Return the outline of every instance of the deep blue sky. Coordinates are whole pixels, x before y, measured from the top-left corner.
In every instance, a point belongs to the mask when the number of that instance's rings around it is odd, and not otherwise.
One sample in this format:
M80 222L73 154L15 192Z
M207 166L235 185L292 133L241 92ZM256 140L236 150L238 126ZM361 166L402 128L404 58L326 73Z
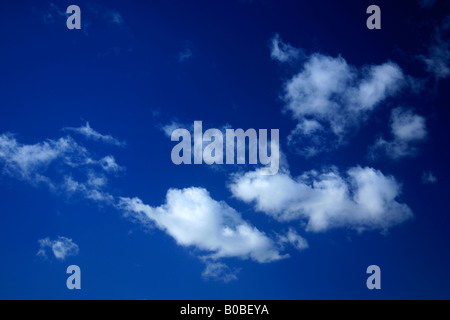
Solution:
M450 85L449 77L436 78L420 57L428 54L438 28L442 28L442 42L449 43L444 24L450 13L450 4L443 0L430 7L421 7L418 1L352 1L348 0L286 1L183 1L77 1L2 1L0 5L0 134L12 133L19 143L30 145L69 135L97 157L113 154L117 163L126 169L108 177L107 192L117 197L139 197L144 203L156 207L164 203L167 189L201 187L207 189L213 199L225 202L242 214L244 219L271 237L292 227L308 241L309 247L301 251L286 247L289 258L267 263L233 257L222 259L231 269L240 269L235 280L228 282L206 279L201 275L205 266L199 258L205 253L194 247L179 247L171 236L157 228L147 229L113 206L90 200L81 194L70 194L31 182L8 171L0 155L0 252L0 299L395 299L450 298L449 254L450 222L448 203L450 154L448 150ZM415 217L389 229L388 234L375 230L358 232L347 226L320 232L305 231L299 221L280 222L231 195L228 187L232 173L255 169L223 165L218 171L205 165L174 166L169 155L174 144L160 128L174 121L188 126L201 119L205 128L275 128L280 130L280 143L294 178L308 171L333 166L343 173L353 166L370 167L395 177L402 189L397 200L412 209ZM285 43L303 50L306 56L318 53L333 57L341 56L352 66L378 65L390 61L397 64L413 85L382 101L366 121L351 130L347 143L336 149L310 158L298 154L287 145L287 137L296 124L290 113L282 111L286 102L281 98L284 84L302 69L305 59L284 64L271 58L271 40L277 33ZM380 135L390 140L389 120L394 107L408 108L426 120L427 138L417 144L417 154L394 160L387 157L368 158L368 149ZM48 250L46 259L38 255L40 239L60 237L71 238L79 247L79 253L59 260ZM65 128L79 128L87 122L98 132L126 142L126 146L115 146L87 139ZM380 265L382 273L382 290L372 292L366 288L366 267L372 264ZM72 292L66 288L66 267L73 263L82 269L82 290ZM70 4L80 5L82 30L67 30L64 12ZM382 30L367 30L366 7L377 3L382 9ZM45 167L45 175L55 180L68 167ZM432 172L438 182L422 183L423 172ZM181 53L190 53L186 59L180 59Z

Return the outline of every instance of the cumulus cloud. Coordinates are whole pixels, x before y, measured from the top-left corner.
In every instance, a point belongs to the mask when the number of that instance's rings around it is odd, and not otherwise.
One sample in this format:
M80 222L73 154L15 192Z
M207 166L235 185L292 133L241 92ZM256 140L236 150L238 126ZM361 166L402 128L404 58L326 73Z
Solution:
M289 145L305 155L313 155L323 151L332 149L346 142L347 139L380 103L399 92L400 88L406 83L405 76L396 63L388 62L378 65L371 65L360 68L350 65L343 57L333 57L317 53L314 53L307 58L300 72L284 83L284 92L282 97L285 103L284 110L290 113L298 123L288 138Z
M282 173L272 176L263 176L258 170L241 175L236 175L230 185L230 190L235 197L247 203L254 203L255 210L263 212L283 222L299 220L306 224L306 230L315 232L324 231L333 228L343 227L353 229L361 232L365 230L379 230L384 231L411 218L413 214L406 204L400 203L397 199L401 191L401 186L393 177L384 175L379 171L372 168L353 167L343 176L333 168L323 172L311 171L305 173L295 179L291 177L289 173Z
M271 58L280 62L292 62L305 55L302 50L294 47L289 44L283 42L277 33L271 40L270 50L271 52Z
M56 259L61 260L65 260L66 257L73 256L77 255L79 253L79 249L78 245L68 238L60 236L56 239L52 241L49 237L42 239L38 240L40 248L37 254L39 256L46 258L48 257L47 253L49 250L52 252Z
M424 140L427 136L426 122L424 117L414 114L411 110L402 108L396 108L392 110L391 117L391 130L393 138L391 141L387 141L380 137L370 149L371 156L374 157L381 152L392 159L398 159L404 157L408 157L415 156L418 152L416 147L417 143Z
M120 141L117 139L108 134L109 135L104 135L100 133L95 130L90 126L89 122L85 122L87 123L83 126L77 128L67 127L62 130L73 132L81 135L85 137L86 139L105 143L117 146L124 146L125 142Z
M205 258L216 260L220 258L237 257L243 259L250 259L261 263L274 261L284 258L278 250L275 244L266 234L242 219L240 214L224 202L215 201L205 189L192 187L184 189L171 189L167 192L166 203L158 207L153 207L145 204L138 198L121 198L118 207L123 210L129 215L139 221L148 221L171 236L180 246L193 247L205 252Z

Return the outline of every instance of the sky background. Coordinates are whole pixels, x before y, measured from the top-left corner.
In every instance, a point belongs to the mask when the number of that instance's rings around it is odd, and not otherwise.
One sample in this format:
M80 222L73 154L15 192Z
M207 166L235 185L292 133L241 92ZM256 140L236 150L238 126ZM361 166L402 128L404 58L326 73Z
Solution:
M449 178L450 24L450 1L327 1L238 1L1 1L0 6L0 236L0 299L450 299L449 217L448 202ZM260 176L256 165L176 165L171 162L170 128L182 127L190 130L195 120L203 121L203 128L279 129L282 160L278 176ZM66 8L73 3L81 8L81 31L66 28ZM66 267L75 264L81 268L81 290L66 289ZM381 266L381 290L366 289L366 269L370 265ZM381 6L381 30L368 30L366 8L373 3ZM233 233L228 239L223 230Z

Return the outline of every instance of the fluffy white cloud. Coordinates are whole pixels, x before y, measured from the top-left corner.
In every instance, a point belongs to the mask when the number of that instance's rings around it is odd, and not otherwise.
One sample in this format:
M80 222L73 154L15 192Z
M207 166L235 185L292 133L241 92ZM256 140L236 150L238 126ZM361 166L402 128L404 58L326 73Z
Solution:
M408 156L414 156L417 154L417 150L416 146L418 142L423 141L427 136L426 122L424 117L414 114L411 110L400 108L392 109L391 118L391 130L393 137L392 141L387 141L381 138L376 141L375 145L371 147L370 152L373 157L381 151L387 155L390 159L397 159Z
M124 146L126 143L115 138L108 134L109 135L104 135L100 133L95 130L90 126L89 122L85 122L87 123L83 126L76 128L69 127L65 128L64 129L64 130L74 132L83 136L87 139L95 141L97 141L109 144L119 146Z
M392 177L383 175L380 171L370 168L353 167L347 171L347 175L343 177L334 168L322 173L314 171L307 172L294 180L287 172L272 176L263 176L258 170L241 175L236 175L230 185L230 189L235 197L249 203L253 203L256 210L261 211L280 221L287 221L300 220L306 222L306 231L323 231L338 227L345 227L361 231L369 229L378 229L384 231L412 217L412 212L408 206L397 201L401 188L400 184Z
M359 69L347 63L343 57L333 57L316 53L308 57L303 66L301 71L295 75L284 84L284 91L283 98L286 104L284 109L291 113L294 119L298 121L297 127L292 131L288 141L292 145L308 156L337 146L345 142L351 132L356 130L361 122L365 121L373 110L385 99L396 94L405 82L405 77L402 71L396 64L389 62L379 65L365 66Z
M40 248L37 254L39 256L47 258L47 251L50 250L54 254L55 258L59 260L63 260L69 256L74 256L79 253L79 249L78 245L73 242L72 239L60 236L56 239L52 241L49 237L42 239L38 240Z
M119 207L136 220L146 223L152 223L175 239L178 244L185 247L191 246L203 251L207 252L206 258L211 259L234 257L245 259L251 259L261 263L275 261L283 258L273 241L262 232L242 219L240 214L224 202L219 202L211 198L206 189L190 187L182 190L176 189L171 189L167 192L166 203L158 207L154 207L144 204L139 198L121 198Z
M271 52L271 58L280 62L289 62L294 61L304 55L303 51L290 45L283 42L277 33L271 40L271 44L270 48Z

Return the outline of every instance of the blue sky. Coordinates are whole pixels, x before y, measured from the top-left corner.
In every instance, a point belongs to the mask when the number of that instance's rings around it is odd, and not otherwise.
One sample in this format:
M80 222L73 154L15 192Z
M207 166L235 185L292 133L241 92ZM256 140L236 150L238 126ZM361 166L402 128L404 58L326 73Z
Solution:
M0 238L2 257L0 265L0 299L450 299L449 217L448 212L449 151L450 3L443 1L279 1L79 1L4 1L0 3L2 47L0 51ZM277 175L261 175L261 165L175 165L171 159L171 131L176 128L191 130L195 121L202 121L204 129L279 129L280 165ZM368 30L366 8L373 3L381 6L382 30ZM66 267L73 264L80 266L82 290L66 289ZM370 265L380 265L382 290L368 290L366 269ZM68 30L66 8L73 3L81 8L81 30Z

